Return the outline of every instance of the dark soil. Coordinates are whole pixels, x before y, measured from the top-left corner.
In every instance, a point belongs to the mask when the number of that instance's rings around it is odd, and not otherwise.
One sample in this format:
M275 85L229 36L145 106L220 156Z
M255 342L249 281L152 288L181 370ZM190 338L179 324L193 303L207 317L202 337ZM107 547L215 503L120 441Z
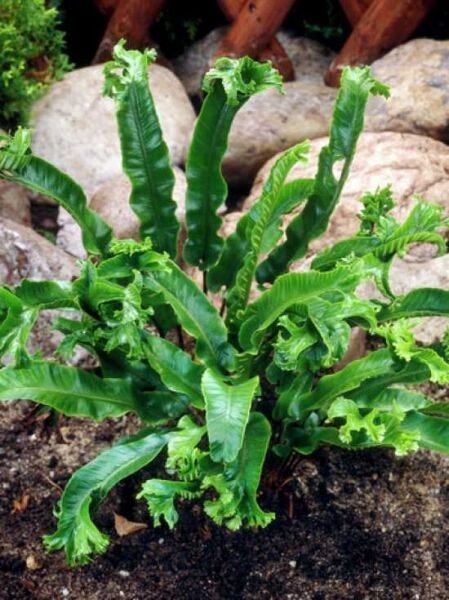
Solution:
M155 529L151 526L143 504L132 500L138 485L136 480L122 483L103 506L97 517L98 522L111 536L111 544L107 553L86 567L71 569L65 567L63 553L45 554L40 537L55 527L51 510L71 472L116 438L136 430L136 424L130 419L93 424L81 419L62 420L59 435L52 429L46 441L45 421L32 422L29 405L17 404L0 407L0 598L50 600L61 598L85 600L209 599L278 598L308 600L350 599L359 600L446 600L449 595L449 458L422 452L399 460L387 451L373 451L354 454L327 449L302 460L292 480L278 493L266 493L261 499L262 504L277 511L277 520L266 530L231 533L214 527L195 503L182 507L179 527L173 533L164 527ZM121 538L115 533L112 516L115 511L132 520L148 522L147 530Z

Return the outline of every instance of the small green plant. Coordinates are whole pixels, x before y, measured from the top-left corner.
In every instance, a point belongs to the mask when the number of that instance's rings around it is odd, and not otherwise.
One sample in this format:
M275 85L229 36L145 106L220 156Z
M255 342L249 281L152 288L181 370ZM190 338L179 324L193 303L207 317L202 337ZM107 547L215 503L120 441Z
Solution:
M59 21L58 13L55 7L47 8L44 0L1 0L0 5L0 125L7 127L27 122L32 102L40 96L51 82L60 78L69 68L67 57L63 54L64 42L63 33L57 29Z
M382 446L393 448L398 456L423 448L449 453L449 404L435 402L407 386L427 381L449 383L449 366L442 349L416 346L412 331L415 318L449 314L449 290L418 289L398 298L390 291L388 272L392 259L413 243L434 243L441 255L447 248L439 230L447 225L439 206L419 200L403 224L391 217L393 202L389 188L362 197L359 234L318 253L309 272L288 272L291 262L305 256L310 242L324 233L348 175L369 94L389 95L387 88L372 78L368 68L345 69L336 103L328 145L321 150L316 178L285 181L294 164L307 161L307 141L285 151L275 164L258 201L241 217L235 232L225 240L218 235L221 219L217 213L228 192L220 170L233 117L250 96L269 87L282 90L281 78L269 63L259 64L246 57L239 60L220 59L204 78L206 97L196 125L187 162L186 237L183 260L204 272L204 291L177 265L179 225L172 196L174 177L148 85L147 70L155 52L126 51L121 43L115 48L114 60L105 67L105 92L116 101L124 169L132 184L130 204L141 221L141 241L113 239L110 227L86 206L85 194L73 180L30 152L28 131L20 130L0 148L0 176L56 199L79 222L89 257L82 265L80 276L73 282L23 280L16 288L1 287L0 353L13 363L0 370L0 400L28 399L69 415L103 419L135 412L143 422L141 431L107 449L71 477L59 502L57 532L44 538L47 549L65 549L69 564L84 564L93 553L105 552L109 540L94 524L91 514L114 485L165 453L166 478L146 480L138 497L146 500L156 526L163 520L172 528L178 520L178 499L204 497L204 510L214 522L232 529L268 525L275 516L260 507L257 496L267 454L281 463L294 454L307 455L324 443L351 450ZM28 353L25 343L41 309L65 309L74 315L55 318L55 326L64 336L53 361ZM336 369L348 349L351 328L358 326L384 339L383 347ZM88 350L99 363L95 372L63 365L77 344ZM358 285L373 279L385 300L364 300L356 294ZM303 208L282 234L282 217L303 203ZM223 304L219 313L207 294L222 292ZM255 281L259 287L257 299L249 299Z

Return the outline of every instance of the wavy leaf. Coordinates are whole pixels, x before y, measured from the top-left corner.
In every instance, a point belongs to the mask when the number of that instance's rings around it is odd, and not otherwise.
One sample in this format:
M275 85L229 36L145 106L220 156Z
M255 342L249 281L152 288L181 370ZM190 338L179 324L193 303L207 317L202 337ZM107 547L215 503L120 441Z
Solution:
M217 311L197 285L174 264L169 262L170 272L154 272L146 280L147 286L157 293L161 293L168 304L172 307L185 331L197 339L196 352L199 358L204 361L206 365L213 367L219 367L225 370L232 370L234 366L234 350L227 340L227 330Z
M259 212L258 203L255 203L247 213L243 214L237 225L236 230L225 241L217 264L208 271L207 284L209 289L216 292L223 286L231 288L234 283L238 271L243 265L245 257L250 247L250 234L258 217ZM279 191L277 201L270 219L263 236L261 247L263 253L269 252L281 237L282 233L280 228L282 216L289 213L306 199L310 194L314 183L314 179L297 179L285 183Z
M446 226L447 220L443 218L441 205L427 203L419 200L402 225L391 216L383 214L380 210L376 221L373 216L369 222L371 229L367 229L367 223L363 216L363 211L359 216L362 220L360 230L358 234L346 240L341 241L319 253L312 263L312 268L320 270L326 270L334 267L337 262L350 255L361 257L371 253L383 262L391 261L395 254L402 256L406 251L408 245L415 243L431 243L436 245L439 255L444 254L446 250L446 244L444 239L436 230ZM391 191L387 188L379 191L377 195L382 197L387 190L391 196ZM365 202L377 196L368 194L361 199Z
M232 323L247 304L259 257L267 243L267 238L273 240L273 227L279 234L274 236L274 244L280 235L279 228L281 215L278 203L281 189L288 174L295 164L299 162L305 163L310 146L308 142L303 142L284 152L274 165L264 186L261 197L252 208L249 214L252 225L245 230L250 243L242 266L236 276L235 286L231 289L227 297L228 311L228 322ZM272 248L268 245L267 252Z
M7 289L0 287L0 359L8 353L12 356L15 367L24 367L28 365L29 361L29 357L26 346L28 338L38 315L38 311L34 308L28 309L19 298Z
M235 460L242 446L246 428L250 413L251 405L259 385L259 378L255 377L239 384L230 385L224 382L221 377L210 370L206 370L202 378L202 390L206 404L206 419L210 448L210 456L213 461L229 463Z
M87 208L87 199L81 187L70 177L42 159L33 155L30 150L30 135L24 135L24 131L19 129L13 138L9 138L5 145L0 147L0 178L17 183L33 191L53 199L70 213L81 228L83 243L86 250L93 254L105 254L112 237L112 230L96 213Z
M406 318L438 316L445 316L449 317L449 291L437 288L419 288L397 298L390 305L384 305L377 315L379 322Z
M261 296L248 306L243 316L239 336L240 343L245 350L256 349L266 330L287 310L293 305L304 303L327 292L334 291L348 292L354 290L361 280L361 274L351 265L338 268L331 272L322 273L313 271L301 273L289 273L278 278L270 289L264 292Z
M345 367L339 371L333 374L323 376L318 382L314 389L296 399L290 406L290 415L296 418L299 418L309 411L316 409L325 409L331 401L340 396L344 395L348 392L357 388L365 381L380 376L393 371L396 365L394 357L388 349L383 349L372 352L363 358L351 362Z
M376 332L385 338L392 351L400 358L407 362L412 360L420 362L428 368L429 372L429 379L436 383L445 384L449 383L449 363L433 349L431 348L417 346L412 331L414 324L404 319L392 322L393 323L378 327Z
M434 451L449 454L449 419L421 414L420 412L408 413L401 426L408 431L414 431L420 433L419 446Z
M156 390L143 392L139 396L139 417L146 423L153 426L165 424L170 420L179 418L187 409L189 403L186 396L168 391Z
M122 154L123 167L131 183L130 206L140 220L140 233L142 239L150 237L156 250L168 252L172 258L176 258L179 223L176 216L176 203L172 198L175 179L170 162L169 152L164 139L152 96L148 86L148 66L157 58L154 50L137 51L125 49L123 40L114 47L113 60L105 65L105 93L117 102L117 116Z
M315 426L315 427L306 429L297 427L290 427L288 430L288 440L294 451L303 455L310 455L319 447L325 444L329 444L335 446L343 448L347 447L345 443L340 440L338 428L332 427L328 427Z
M252 95L271 87L281 89L281 78L278 72L271 68L271 63L260 64L247 57L239 59L222 58L217 60L214 67L206 75L203 87L207 94L195 127L186 166L187 185L186 206L187 239L184 248L184 259L188 264L198 266L203 271L216 264L223 242L217 234L222 220L216 213L227 197L227 186L221 172L221 164L226 150L228 136L233 119L237 112Z
M353 398L359 408L376 408L382 411L388 411L393 410L395 406L404 411L408 411L422 409L429 405L429 401L423 394L411 391L401 388L386 388L377 394L367 393L363 385L361 390Z
M101 453L92 461L77 471L70 479L58 504L58 526L56 532L44 537L45 546L50 550L65 549L69 565L85 564L89 562L91 554L104 552L108 545L108 537L100 532L92 520L90 513L91 504L98 505L118 482L136 472L156 458L167 442L167 436L163 434L153 433L144 437L127 443L119 444Z
M432 402L428 401L425 407L421 406L415 406L414 409L421 409L421 413L422 412L426 414L442 416L449 417L449 402Z
M261 413L255 412L250 415L242 448L235 462L225 467L224 473L206 476L203 481L203 488L214 487L219 497L215 500L205 502L205 512L219 525L225 524L231 530L239 529L242 524L250 527L257 526L266 527L274 518L274 513L265 513L257 503L257 493L263 466L271 435L271 425Z
M388 386L398 384L417 384L428 380L430 376L430 371L426 365L416 360L411 360L410 362L399 365L394 369L387 371L380 375L368 379L363 382L363 387L350 391L345 392L345 397L352 398L358 401L361 398L370 401L384 391Z
M65 281L49 281L43 280L41 281L25 279L14 290L15 295L25 304L29 307L36 307L41 309L76 308L75 297L72 288L72 283Z
M189 480L197 479L199 475L199 469L198 462L204 453L197 447L206 433L206 426L197 426L189 416L185 415L178 421L177 429L169 434L168 448L166 466L167 473L176 474L183 480Z
M388 96L388 89L372 78L369 67L361 68L345 68L342 73L341 84L334 110L330 133L329 145L322 149L319 158L318 171L316 176L314 189L301 214L293 219L286 230L286 241L275 249L258 267L257 278L260 283L272 282L278 274L284 272L292 262L305 256L310 242L320 236L326 230L330 217L336 206L349 173L349 169L354 155L358 138L362 130L366 104L370 94ZM337 161L344 161L341 174L338 178L333 174Z
M167 388L177 393L185 395L192 404L198 408L204 408L204 402L201 389L201 378L205 368L193 362L188 354L167 340L154 336L147 335L145 338L144 351L152 368L158 373L162 381Z
M198 484L181 481L174 481L158 479L152 479L145 482L142 487L142 491L137 496L138 499L144 498L148 505L148 509L153 519L154 526L157 527L161 525L161 518L163 517L169 528L172 530L178 521L179 517L178 513L175 507L174 502L177 496L188 499L192 499L200 495Z
M120 416L130 411L139 412L139 399L134 394L130 383L122 379L105 380L78 368L63 366L56 363L41 362L24 369L17 369L7 368L0 370L0 400L30 400L51 407L68 416L85 416L97 420L101 420L107 417Z

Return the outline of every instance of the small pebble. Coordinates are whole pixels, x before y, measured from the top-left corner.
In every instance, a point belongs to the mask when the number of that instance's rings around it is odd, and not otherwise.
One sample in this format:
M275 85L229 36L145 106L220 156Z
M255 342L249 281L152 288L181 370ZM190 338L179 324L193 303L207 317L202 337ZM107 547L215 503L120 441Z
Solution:
M31 570L35 570L39 569L40 566L36 560L34 554L30 554L30 555L26 557L26 565L27 569Z
M164 542L164 538L159 538L158 542L161 546Z
M130 573L128 571L124 570L120 570L119 572L119 576L123 578L126 578L130 576Z
M125 593L121 590L119 592L119 596L121 597L125 597Z
M297 561L295 560L291 560L293 561L289 561L289 564L291 568L296 568L297 564Z
M68 589L64 587L61 591L62 595L62 596L67 597L69 595L69 591Z

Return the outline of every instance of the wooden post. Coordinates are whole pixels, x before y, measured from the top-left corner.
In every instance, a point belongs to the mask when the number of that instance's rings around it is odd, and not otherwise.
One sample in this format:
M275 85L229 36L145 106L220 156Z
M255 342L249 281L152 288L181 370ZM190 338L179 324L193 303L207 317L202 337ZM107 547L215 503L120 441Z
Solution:
M374 0L359 21L338 55L334 60L325 76L325 82L334 87L338 87L342 69L347 65L354 65L369 64L394 47L406 41L422 21L434 4L435 0Z
M149 38L149 29L165 4L166 0L120 0L117 5L111 17L104 35L93 60L93 64L101 63L110 59L114 45L122 38L127 39L127 46L131 48L139 48L148 44Z
M352 27L356 25L365 12L373 0L340 0L340 4L348 20Z
M215 56L228 56L239 57L245 55L256 57L263 50L280 26L295 0L246 0L242 8L230 29L223 39Z
M290 81L294 79L294 69L290 60L281 43L273 36L259 53L257 57L261 62L270 60L279 71L283 77L284 81ZM225 16L231 22L235 21L239 15L245 4L245 0L217 0L220 7Z

